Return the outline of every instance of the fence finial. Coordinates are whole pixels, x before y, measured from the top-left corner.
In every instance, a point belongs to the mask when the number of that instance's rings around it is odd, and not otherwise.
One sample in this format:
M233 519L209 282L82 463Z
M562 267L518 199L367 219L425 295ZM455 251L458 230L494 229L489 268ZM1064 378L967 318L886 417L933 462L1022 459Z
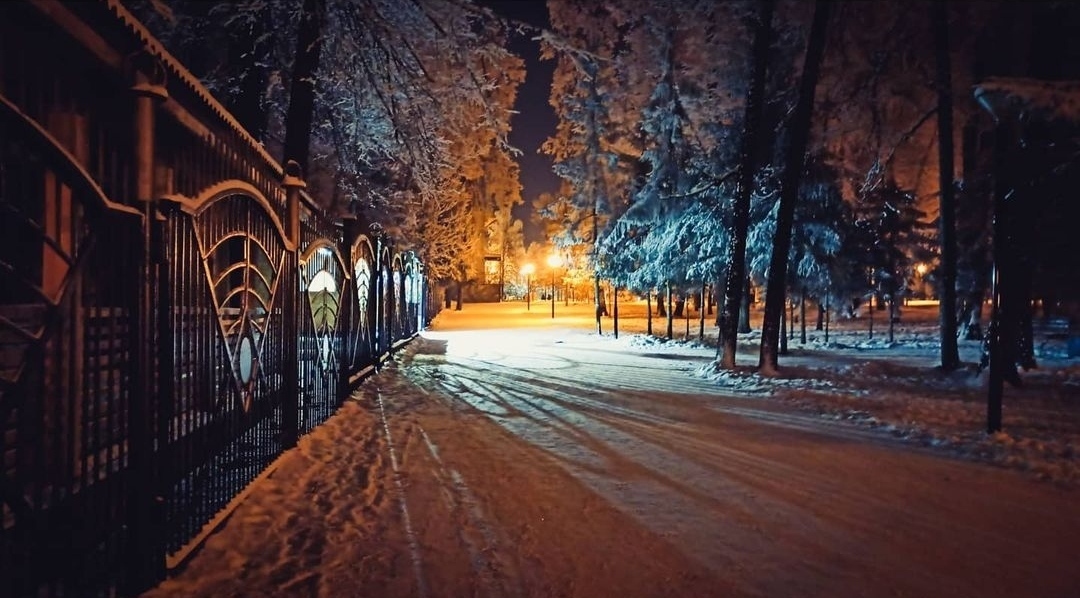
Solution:
M129 81L131 81L131 89L140 95L146 95L163 100L168 98L167 83L167 72L163 63L158 57L144 50L140 50L125 57L124 69Z
M286 188L293 187L302 189L307 187L303 175L303 169L296 160L288 160L285 165L284 172L283 184Z

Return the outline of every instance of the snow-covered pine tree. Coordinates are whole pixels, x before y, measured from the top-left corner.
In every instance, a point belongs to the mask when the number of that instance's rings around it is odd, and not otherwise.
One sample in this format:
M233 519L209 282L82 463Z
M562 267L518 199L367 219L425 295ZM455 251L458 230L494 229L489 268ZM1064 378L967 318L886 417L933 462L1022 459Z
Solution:
M613 127L611 94L615 86L614 52L620 38L618 14L605 4L593 3L578 4L553 0L548 3L553 35L545 37L541 56L558 61L554 72L550 101L559 119L555 133L542 145L542 151L553 157L555 173L569 183L568 193L560 195L569 216L569 225L556 243L564 246L584 245L589 247L589 267L595 270L599 260L597 249L613 214L619 212L626 196L619 192L620 167L619 156L610 142L617 130ZM594 295L597 329L601 328L601 315L606 313L597 275L594 279Z

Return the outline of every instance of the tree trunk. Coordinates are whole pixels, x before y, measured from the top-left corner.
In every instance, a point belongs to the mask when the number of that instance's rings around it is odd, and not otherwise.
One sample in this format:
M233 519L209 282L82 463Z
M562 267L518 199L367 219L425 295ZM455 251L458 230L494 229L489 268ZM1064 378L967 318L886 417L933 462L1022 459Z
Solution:
M824 311L824 341L827 347L829 340L829 333L830 315L829 300L827 295Z
M940 211L939 224L941 272L939 297L941 368L947 371L956 369L960 364L957 344L956 291L957 260L954 185L953 114L948 26L948 3L944 0L934 3L934 32L937 73L940 200Z
M700 298L698 302L699 320L699 341L703 341L705 333L705 326L706 306L708 305L709 301L707 293L708 291L708 284L703 281L701 289Z
M738 333L748 333L752 331L750 321L751 287L749 279L745 279L743 299L739 312L739 322Z
M894 330L895 332L896 311L895 298L890 298L888 305L889 328L888 329L888 340L891 344L895 339Z
M508 248L508 241L507 241L509 225L501 227L501 231L502 241L500 248L500 261L499 284L499 301L502 302L506 297L506 268Z
M267 78L265 69L259 68L257 63L270 51L267 42L266 28L269 24L256 19L251 28L239 28L233 31L228 47L230 64L237 65L239 73L239 92L227 107L247 131L257 140L265 143L268 124L268 111L265 105L267 86Z
M806 326L806 299L805 292L803 292L800 297L800 324L801 330L800 343L805 345L807 341Z
M816 331L823 331L823 326L825 315L825 310L822 303L820 301L816 304L818 309L817 314Z
M717 272L716 282L713 286L712 291L712 296L716 303L716 307L714 325L718 327L718 348L721 344L720 339L722 337L721 320L723 309L724 298L723 294L724 290L724 276Z
M597 330L597 334L602 334L602 316L607 315L607 311L606 302L603 296L601 286L601 281L599 275L595 275L594 280L595 315Z
M783 312L787 271L787 260L791 242L792 225L809 137L815 91L825 46L831 1L819 0L815 5L813 21L809 37L796 107L791 118L788 145L785 149L777 222L766 289L766 300L758 366L767 374L775 374L778 368L777 342L780 334L779 322Z
M672 307L673 299L673 292L670 284L666 285L667 297L666 301L667 305L666 316L666 338L670 340L673 338L673 311Z
M652 320L653 315L651 301L652 293L651 289L646 291L647 313L647 334L652 335L653 331Z
M735 197L732 233L732 247L728 260L727 274L724 289L724 302L722 310L718 312L722 350L721 367L732 370L735 366L741 302L744 298L744 287L747 283L746 268L746 250L751 194L757 169L758 144L762 128L765 84L768 68L770 46L772 34L772 21L775 4L773 0L760 0L758 12L758 19L751 51L753 63L751 83L747 92L743 134L741 145L739 186Z
M666 318L668 314L668 310L665 306L664 292L657 288L657 304L656 306L657 310L656 312L657 316L664 317Z
M868 338L871 339L873 338L874 328L874 294L871 294L869 300L868 308L869 318L869 333Z
M794 340L795 322L796 321L795 314L795 302L793 298L789 303L789 323L788 340Z
M779 346L779 355L788 355L788 350L787 321L786 310L781 310L780 315Z
M463 292L462 288L464 283L459 281L456 286L456 300L455 311L461 311L463 306Z
M984 291L979 284L979 288L968 295L962 313L961 322L963 322L963 329L962 334L965 340L983 340L984 336L981 324L982 308Z
M325 0L304 0L297 36L297 40L285 126L284 163L295 161L301 168L301 176L307 177L309 167L310 137L314 115L315 79L319 64L322 40L322 32L325 19Z
M618 330L619 319L618 302L618 293L619 291L618 286L613 284L613 330L614 338L618 338L619 331Z

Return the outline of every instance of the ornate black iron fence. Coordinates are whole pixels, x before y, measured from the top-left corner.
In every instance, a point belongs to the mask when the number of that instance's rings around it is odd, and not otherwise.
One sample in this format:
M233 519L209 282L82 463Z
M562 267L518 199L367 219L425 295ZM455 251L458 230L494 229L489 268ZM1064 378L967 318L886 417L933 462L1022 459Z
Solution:
M355 384L374 371L391 350L423 327L432 306L420 262L355 221L335 222L304 194L297 172L286 173L115 0L75 3L34 0L0 4L0 450L0 594L16 596L102 596L134 593L161 579L170 560L176 563L225 510L285 450L332 415Z

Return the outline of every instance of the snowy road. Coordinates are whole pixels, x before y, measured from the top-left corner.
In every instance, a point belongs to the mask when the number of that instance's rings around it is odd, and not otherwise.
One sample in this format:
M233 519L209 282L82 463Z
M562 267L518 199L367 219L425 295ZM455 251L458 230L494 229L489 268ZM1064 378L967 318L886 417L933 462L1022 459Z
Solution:
M688 374L708 358L690 351L631 349L624 343L600 343L579 330L534 329L427 332L325 425L300 443L178 575L147 596L616 597L687 596L755 596L1072 597L1080 595L1080 516L1075 493L1004 469L952 459L897 443L885 436L797 413L780 403L759 398L722 396L713 384Z

